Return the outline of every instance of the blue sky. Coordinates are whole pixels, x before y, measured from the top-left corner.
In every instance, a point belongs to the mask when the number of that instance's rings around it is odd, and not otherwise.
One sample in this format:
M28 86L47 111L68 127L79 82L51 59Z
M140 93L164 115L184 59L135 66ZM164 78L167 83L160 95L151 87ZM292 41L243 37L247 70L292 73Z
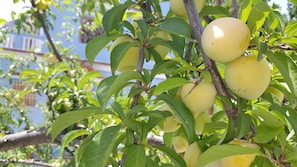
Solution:
M4 5L0 5L0 18L2 18L6 20L6 21L10 21L11 19L10 15L12 10L13 10L17 13L24 11L24 6L30 6L29 1L26 1L26 3L23 3L23 1L18 2L17 4L13 4L13 0L0 0L0 4L6 4ZM270 4L271 3L273 2L280 5L282 9L281 10L282 13L287 13L287 0L271 0Z

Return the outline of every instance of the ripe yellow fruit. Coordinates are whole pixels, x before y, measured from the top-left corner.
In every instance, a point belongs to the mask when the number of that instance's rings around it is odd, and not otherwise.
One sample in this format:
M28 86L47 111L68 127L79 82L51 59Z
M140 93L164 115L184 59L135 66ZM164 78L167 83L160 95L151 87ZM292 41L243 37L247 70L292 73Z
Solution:
M187 167L196 167L198 164L198 159L200 155L201 151L197 143L195 142L191 144L187 147L187 148L184 154L184 159L187 165Z
M271 93L275 96L276 96L280 103L281 102L282 102L284 98L284 94L278 89L274 87L270 86L264 91L270 93Z
M188 20L188 17L187 12L184 5L183 0L170 0L170 6L171 10L176 16L181 17ZM205 0L194 0L194 2L196 6L198 12L200 12L204 6Z
M51 54L48 56L48 60L52 63L57 63L58 61L57 57L53 54Z
M255 154L244 154L242 155L236 155L228 157L221 159L221 167L249 167L254 160L256 156ZM234 144L243 146L244 147L248 147L256 149L259 149L258 145L250 143L244 140L234 140L230 142L230 144Z
M221 161L219 160L215 161L209 163L204 166L205 167L223 167L221 165ZM231 167L231 166L230 165L230 167Z
M250 32L248 26L240 20L235 18L229 17L223 17L225 18L220 18L213 21L207 25L202 34L201 41L202 47L204 51L207 55L209 57L215 61L220 62L229 62L241 56L248 47L250 42Z
M52 0L36 0L36 4L38 8L38 9L43 10L45 10L52 2Z
M137 66L139 59L139 48L137 47L132 47L127 50L127 51L123 56L119 64L118 65L117 71L121 72L129 70L135 70ZM123 36L116 39L111 46L110 51L111 52L112 52L113 48L118 45L125 42L132 42L133 40L131 37L127 36Z
M204 81L199 82L201 83L196 84L197 80L194 80L190 83L186 84L181 87L181 98L184 104L189 108L191 112L195 115L199 113L207 111L210 107L212 107L215 101L217 92L215 87L213 83L207 83Z
M175 136L174 138L173 136L172 143L174 149L177 153L181 153L185 152L189 145L188 141L183 137L181 136Z
M260 60L262 61L257 61L257 56L255 55L251 55L247 56L244 56L237 59L231 62L226 64L225 71L225 80L227 85L231 90L233 93L243 98L250 100L256 99L262 95L269 85L270 81L270 68L268 62L264 59Z
M162 131L163 130L165 132L173 132L179 129L180 127L180 123L172 116L168 117L163 121Z
M159 44L154 46L153 46L156 51L160 56L162 59L166 59L165 58L170 51L170 48L166 47L168 46L160 45ZM160 38L164 40L172 40L171 35L164 31L157 31L153 33L151 39L156 38Z
M180 122L176 116L176 114L172 110L167 104L163 104L158 110L163 111L167 111L171 112L172 116L168 117L162 122L159 125L160 128L165 132L173 132L179 129L181 125L180 126Z
M195 120L195 130L196 134L202 134L205 124L211 122L211 119L209 114L207 113L209 112L201 112L197 117Z

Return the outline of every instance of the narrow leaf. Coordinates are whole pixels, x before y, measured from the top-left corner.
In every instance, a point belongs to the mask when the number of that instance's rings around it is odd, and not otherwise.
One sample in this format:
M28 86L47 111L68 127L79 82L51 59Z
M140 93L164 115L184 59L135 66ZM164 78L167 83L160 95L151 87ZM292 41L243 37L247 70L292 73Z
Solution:
M258 150L253 148L245 147L238 145L225 144L223 145L216 145L211 147L201 154L198 160L198 167L203 167L207 164L214 161L221 159L225 157L236 155L252 154L259 155L263 155L263 153Z
M179 87L187 83L189 83L189 80L188 80L184 78L176 77L172 77L174 78L170 78L163 81L158 84L153 93L154 95L158 95L164 92L164 91Z
M167 103L170 108L175 112L178 118L181 122L186 132L187 136L187 137L191 143L193 141L195 132L194 127L194 120L193 115L189 110L184 104L184 103L172 96L170 95L162 94L157 96L157 99L162 100Z
M98 54L110 41L114 40L117 36L113 36L101 35L99 36L97 36L90 41L86 46L86 51L85 49L86 55L86 56L88 60L91 65L93 64L95 58Z
M125 161L125 167L145 167L146 165L146 157L144 145L137 145L133 144L131 145L130 145L126 148L125 149L126 157L124 163Z
M184 160L181 156L171 149L165 146L161 146L162 145L158 146L152 146L154 147L165 153L172 161L174 163L175 167L185 167L187 166Z
M185 37L190 38L190 29L188 25L185 20L180 18L174 17L173 18L169 18L167 19L159 25L159 28L163 30L177 35L181 35Z
M107 34L113 30L114 29L118 29L122 20L124 14L127 8L134 4L130 1L127 1L126 3L115 6L111 9L106 12L103 17L102 23L103 23L104 30Z
M53 124L52 127L51 131L52 141L54 141L54 140L58 135L60 133L65 129L71 125L77 122L86 118L100 114L102 114L102 112L100 112L99 108L93 107L89 107L91 108L86 108L74 111L68 112L65 113L59 116Z

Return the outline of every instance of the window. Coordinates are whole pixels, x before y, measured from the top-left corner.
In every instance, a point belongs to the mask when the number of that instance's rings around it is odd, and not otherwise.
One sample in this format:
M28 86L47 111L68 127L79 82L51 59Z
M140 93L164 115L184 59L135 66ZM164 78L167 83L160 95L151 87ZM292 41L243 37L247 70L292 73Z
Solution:
M80 42L85 43L89 42L92 39L97 36L104 34L104 31L102 27L98 27L92 22L94 22L94 18L85 16L81 18L81 23L80 21L81 26L79 40Z
M6 38L4 42L4 43L1 44L1 47L12 48L14 47L14 35L8 34L7 33Z
M39 49L39 51L41 51L42 45L42 40L34 38L28 37L23 37L23 41L22 48L24 50Z
M35 106L36 102L36 94L34 93L30 93L26 94L22 100L23 101L25 105L30 106ZM25 84L26 83L18 82L14 82L13 85L13 89L18 90L24 90L29 86Z

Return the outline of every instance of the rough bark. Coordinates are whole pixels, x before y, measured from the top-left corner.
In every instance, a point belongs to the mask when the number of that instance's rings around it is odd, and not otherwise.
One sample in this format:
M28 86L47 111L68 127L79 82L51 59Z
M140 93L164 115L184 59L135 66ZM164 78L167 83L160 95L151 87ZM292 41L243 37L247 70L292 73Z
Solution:
M51 137L50 135L46 135L47 128L43 127L41 128L40 128L32 130L28 130L12 134L5 135L5 136L0 138L0 151L5 151L16 148L25 146L41 144L46 143L50 143L51 141Z

